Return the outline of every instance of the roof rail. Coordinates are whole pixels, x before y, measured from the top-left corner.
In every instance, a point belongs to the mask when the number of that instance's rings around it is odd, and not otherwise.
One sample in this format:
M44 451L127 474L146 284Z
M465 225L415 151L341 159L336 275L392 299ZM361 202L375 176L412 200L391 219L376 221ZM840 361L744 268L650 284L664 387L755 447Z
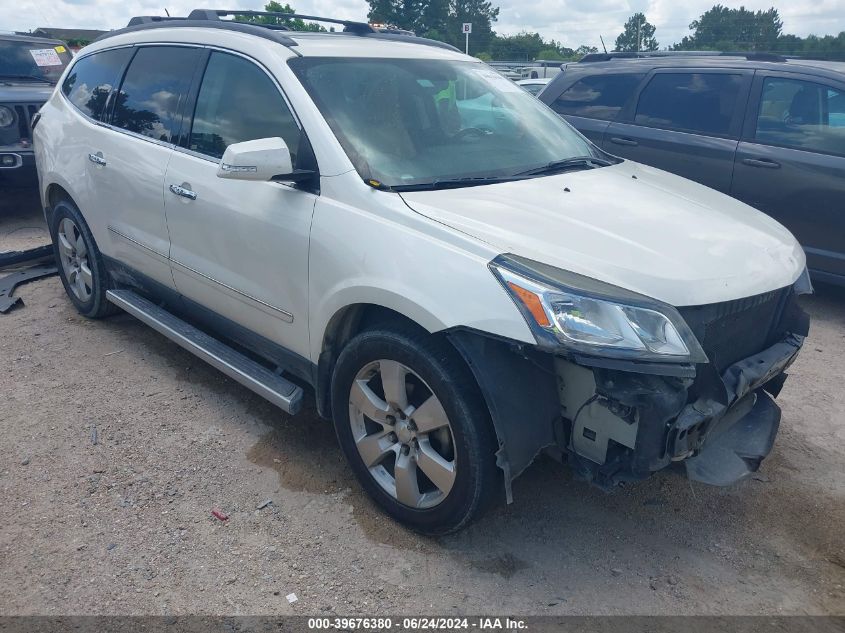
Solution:
M788 58L777 53L748 51L734 52L708 51L616 51L605 53L590 53L580 59L578 63L586 63L610 61L617 59L634 59L664 57L743 57L750 61L763 61L786 62Z
M459 52L457 48L447 43L416 36L411 32L398 29L374 27L367 23L293 13L289 13L243 10L195 9L186 17L143 16L133 17L125 28L107 32L94 40L99 41L125 33L158 28L188 27L213 28L240 32L257 36L290 47L297 46L297 42L288 34L294 32L283 24L264 24L231 20L222 20L220 16L267 16L285 19L292 18L319 21L342 25L345 30L331 34L342 35L364 36L375 39L405 42L436 47Z
M274 17L284 19L299 19L320 21L344 26L344 32L362 34L377 33L375 29L367 23L331 18L292 13L246 10L230 10L196 9L191 12L188 17L189 20L204 20L219 21L221 16L235 16Z
M184 27L192 27L211 28L234 31L252 35L275 42L288 47L297 46L297 42L281 32L276 28L248 23L229 21L219 21L199 20L184 18L164 18L157 16L142 16L131 19L127 27L107 32L95 39L95 42L127 33L163 28Z

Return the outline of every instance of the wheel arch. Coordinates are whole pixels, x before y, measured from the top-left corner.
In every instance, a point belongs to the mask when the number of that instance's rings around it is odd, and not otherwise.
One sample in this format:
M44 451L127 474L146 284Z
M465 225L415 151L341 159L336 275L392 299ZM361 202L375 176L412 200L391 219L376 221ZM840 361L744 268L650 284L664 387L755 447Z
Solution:
M361 332L377 326L405 327L432 334L432 329L426 327L397 310L378 303L352 303L338 308L331 316L323 329L317 363L317 372L315 392L318 413L324 418L331 419L331 376L338 356L348 341Z
M52 222L52 215L55 205L62 200L66 200L72 204L82 213L72 196L66 187L57 182L52 182L45 188L44 201L44 211L45 219L49 227Z

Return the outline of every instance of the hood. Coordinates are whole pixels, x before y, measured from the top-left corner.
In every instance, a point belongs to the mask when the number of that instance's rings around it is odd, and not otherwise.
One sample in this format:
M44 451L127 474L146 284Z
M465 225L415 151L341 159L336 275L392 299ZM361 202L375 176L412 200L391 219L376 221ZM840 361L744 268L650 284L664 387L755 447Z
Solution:
M678 307L714 303L763 293L793 284L805 267L805 254L789 231L771 218L726 195L660 170L627 161L613 166L493 185L401 194L407 205L418 213L484 241L504 253L518 255L643 294Z
M56 87L52 84L23 80L5 79L0 76L0 104L19 103L42 103L47 101Z

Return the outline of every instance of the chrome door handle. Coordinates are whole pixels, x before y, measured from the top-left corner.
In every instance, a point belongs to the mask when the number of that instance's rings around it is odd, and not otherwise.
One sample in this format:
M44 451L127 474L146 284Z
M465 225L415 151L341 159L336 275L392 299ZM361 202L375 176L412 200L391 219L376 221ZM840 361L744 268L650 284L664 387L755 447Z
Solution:
M173 194L192 200L197 200L197 194L193 191L184 186L172 184L168 186L170 190Z
M101 152L95 153L89 153L88 156L89 161L97 165L102 166L106 166L107 162L104 158Z

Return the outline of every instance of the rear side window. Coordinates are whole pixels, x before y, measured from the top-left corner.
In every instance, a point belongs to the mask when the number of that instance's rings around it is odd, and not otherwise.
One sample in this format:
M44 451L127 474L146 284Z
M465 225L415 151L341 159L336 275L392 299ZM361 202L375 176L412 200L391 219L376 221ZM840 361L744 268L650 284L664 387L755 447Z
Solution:
M845 155L845 92L808 81L767 77L764 81L756 129L756 140L764 144L779 145L824 153Z
M112 125L164 142L170 142L178 131L180 112L200 53L199 49L161 46L140 48L131 62L116 98L113 112Z
M109 95L119 80L122 71L132 52L132 48L122 48L96 53L81 59L74 65L62 85L62 91L75 107L87 115L98 120L102 120L107 100Z
M718 136L729 136L732 118L737 107L743 80L741 75L711 73L672 73L655 75L640 95L635 118L635 124L646 126L694 132Z
M609 74L589 76L579 80L562 93L555 101L550 104L553 109L560 114L571 115L603 120L614 120L643 78L645 74Z
M229 54L214 52L210 57L198 96L189 142L189 149L217 158L221 158L227 146L235 143L270 137L281 137L289 147L294 164L300 137L300 130L291 112L279 91L267 74L252 62Z

